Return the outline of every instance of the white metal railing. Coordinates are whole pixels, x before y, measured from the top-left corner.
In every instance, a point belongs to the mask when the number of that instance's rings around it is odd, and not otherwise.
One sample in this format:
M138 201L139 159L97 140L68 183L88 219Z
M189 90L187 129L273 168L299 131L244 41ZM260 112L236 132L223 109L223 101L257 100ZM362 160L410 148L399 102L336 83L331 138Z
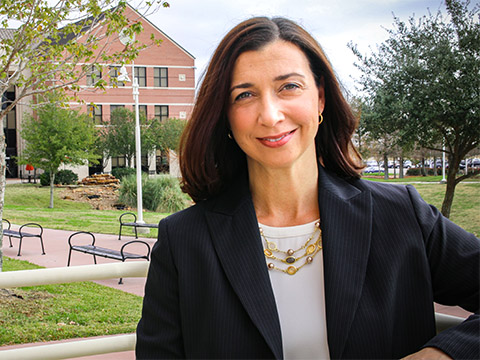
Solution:
M0 288L20 287L31 286L77 282L96 280L100 280L124 277L146 277L148 270L149 262L145 261L131 261L124 262L101 264L64 267L41 269L4 272L0 272Z
M0 288L22 287L96 280L100 280L123 277L146 277L148 270L149 262L143 261L133 261L129 262L114 263L42 269L5 272L0 272ZM52 360L72 358L135 350L136 334L123 334L83 340L73 340L66 342L26 347L4 350L0 350L0 360L20 360L24 359L33 360ZM437 330L439 332L456 325L465 320L459 317L437 313L435 314Z
M146 277L149 265L148 261L132 261L128 262L66 267L5 272L0 272L0 288L22 287L96 280L101 280L115 278ZM47 360L66 359L87 356L135 350L136 334L123 334L83 340L72 340L67 342L30 346L4 350L0 350L0 360L36 360Z
M74 340L66 342L42 345L37 345L23 348L19 348L7 350L0 350L0 359L5 360L50 360L65 359L111 353L134 350L136 341L136 334L126 334L124 335L114 335L106 337L83 340Z

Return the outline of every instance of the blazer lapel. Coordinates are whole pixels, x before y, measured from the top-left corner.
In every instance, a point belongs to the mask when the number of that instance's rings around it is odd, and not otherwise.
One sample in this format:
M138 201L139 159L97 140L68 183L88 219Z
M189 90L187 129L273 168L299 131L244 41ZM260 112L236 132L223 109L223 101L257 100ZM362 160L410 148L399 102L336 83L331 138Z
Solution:
M222 196L218 200L206 214L206 220L209 226L214 245L227 277L250 317L266 340L277 360L283 358L281 331L273 292L270 282L258 228L258 224L248 187L248 183L244 180L238 182L237 186L232 186L233 191Z
M360 298L364 282L370 248L372 219L372 207L371 192L363 191L349 183L329 173L320 166L319 171L319 200L323 245L325 293L328 340L331 358L341 358Z

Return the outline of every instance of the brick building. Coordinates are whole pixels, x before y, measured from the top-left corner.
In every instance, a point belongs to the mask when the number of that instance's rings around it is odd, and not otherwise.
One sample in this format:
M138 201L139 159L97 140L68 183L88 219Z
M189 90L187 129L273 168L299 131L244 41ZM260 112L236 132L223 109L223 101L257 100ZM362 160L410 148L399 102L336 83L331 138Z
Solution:
M144 29L136 38L140 43L151 44L150 38L152 33L163 42L158 46L152 45L141 51L133 64L126 64L129 78L133 80L133 75L137 78L139 86L139 110L145 112L147 118L157 118L161 120L172 118L188 119L193 106L195 90L195 57L148 20L144 18L132 8L127 5L126 16L133 21L141 21ZM92 82L99 78L114 78L119 75L120 64L101 64L103 68L101 72L91 69L95 76L89 75L80 81L79 85L82 90L76 94L82 102L70 104L72 108L79 108L83 111L92 113L95 120L96 125L100 127L108 124L111 112L117 107L125 107L134 111L134 102L131 82L120 83L118 87L108 85L106 90L94 90ZM25 174L25 166L17 167L12 157L21 154L24 144L20 136L23 112L28 111L26 106L22 105L13 110L4 121L4 127L6 132L8 170L7 177L20 177ZM155 154L142 154L142 167L147 167L150 173L155 173L160 153ZM126 165L123 157L109 159L104 159L104 172L110 172L113 167L121 167ZM72 169L82 178L90 174L101 171L101 166L91 167L87 165ZM118 38L111 46L111 51L121 50L124 46ZM5 95L10 98L15 97L15 89L11 89ZM0 34L1 37L9 34Z

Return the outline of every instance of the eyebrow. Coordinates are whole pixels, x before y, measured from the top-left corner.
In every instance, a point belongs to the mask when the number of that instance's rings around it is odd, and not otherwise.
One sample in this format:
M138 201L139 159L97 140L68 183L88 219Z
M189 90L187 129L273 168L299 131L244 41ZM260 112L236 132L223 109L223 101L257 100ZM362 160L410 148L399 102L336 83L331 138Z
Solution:
M300 77L305 78L305 76L299 73L293 72L292 73L284 74L285 75L280 75L274 78L274 81L280 81L285 80L291 77L297 76ZM251 83L245 82L247 83L242 83L234 86L230 89L230 93L234 91L236 89L242 89L249 88L253 86L253 84Z

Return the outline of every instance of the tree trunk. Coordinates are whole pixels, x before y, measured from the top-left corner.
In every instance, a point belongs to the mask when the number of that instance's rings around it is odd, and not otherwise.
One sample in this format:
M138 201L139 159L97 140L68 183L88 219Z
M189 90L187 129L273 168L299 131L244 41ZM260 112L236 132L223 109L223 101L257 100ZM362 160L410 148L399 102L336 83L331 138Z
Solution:
M386 153L384 155L384 179L387 180L389 179L388 174L388 157Z
M437 167L436 165L437 159L435 155L433 158L433 175L436 176L438 175Z
M449 171L447 178L446 190L444 198L442 205L441 212L445 217L449 218L452 204L453 202L454 194L456 185L455 176L455 172L453 171Z
M422 176L426 176L425 163L425 159L426 158L422 157L422 163L421 172Z
M399 170L399 178L402 179L404 178L404 168L403 164L404 160L403 156L400 157Z
M49 208L54 208L54 186L55 174L52 170L50 173L50 203Z
M0 137L0 150L1 148L0 155L0 272L3 271L3 220L4 198L6 182L6 163L5 142L5 138L3 130Z
M460 162L460 158L457 154L453 154L453 156L449 157L449 170L447 174L447 181L446 190L444 198L442 205L441 212L445 217L449 218L452 204L454 198L455 188L457 184L456 179L456 174L459 167Z

